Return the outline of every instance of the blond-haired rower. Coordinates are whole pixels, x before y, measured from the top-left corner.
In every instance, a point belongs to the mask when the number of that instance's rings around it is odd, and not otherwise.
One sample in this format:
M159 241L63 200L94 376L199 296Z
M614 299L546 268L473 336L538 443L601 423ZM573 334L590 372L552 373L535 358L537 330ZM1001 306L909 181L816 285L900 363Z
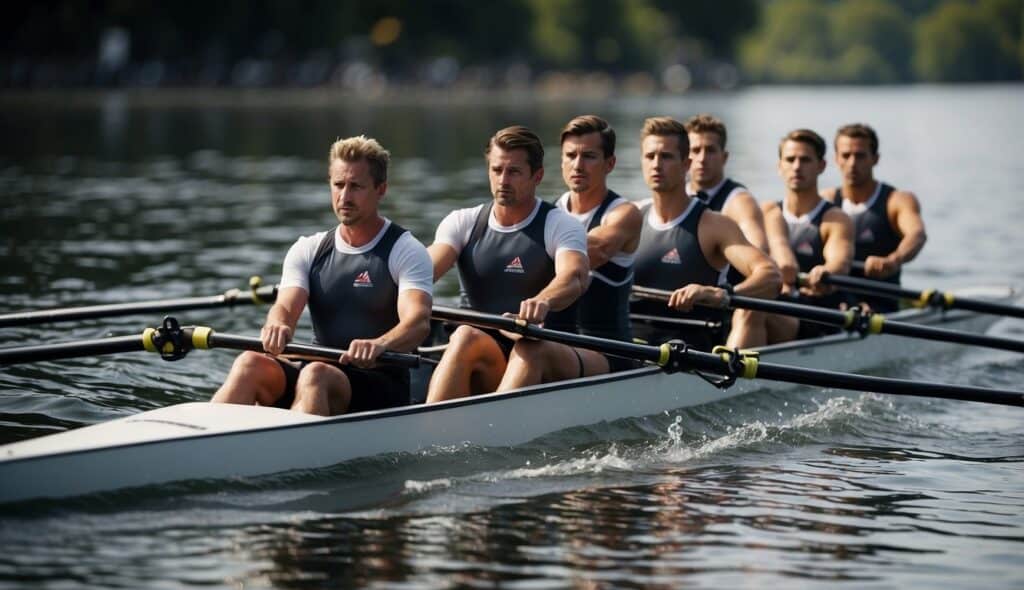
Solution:
M308 413L329 415L409 404L409 369L376 366L376 360L386 350L413 351L429 333L429 319L432 302L432 266L425 247L408 232L381 215L377 209L387 190L387 172L390 156L376 140L359 136L336 141L329 151L329 178L332 208L340 223L335 229L299 238L286 254L277 300L270 310L260 335L266 354L246 351L236 359L226 380L213 398L214 402L279 406ZM347 350L339 358L340 367L322 362L298 363L277 356L292 339L300 316L308 303L316 344Z

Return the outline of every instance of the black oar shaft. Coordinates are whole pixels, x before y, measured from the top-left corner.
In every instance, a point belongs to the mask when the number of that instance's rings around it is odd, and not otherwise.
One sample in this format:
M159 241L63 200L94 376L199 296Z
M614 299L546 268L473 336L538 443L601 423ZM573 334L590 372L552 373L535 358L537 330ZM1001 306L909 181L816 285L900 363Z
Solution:
M785 366L766 363L760 363L757 368L757 377L778 381L782 381L822 387L881 393L918 396L1024 407L1024 392L983 388L950 384L934 383L860 375Z
M203 296L88 306L50 309L0 314L0 328L120 316L213 308L259 303L267 303L275 301L277 286L263 286L251 291L244 291L233 289L219 295Z
M955 308L995 315L1003 315L1020 318L1024 318L1024 307L1005 304L978 299L965 298L933 290L924 291L907 289L890 283L863 278L838 275L826 275L824 281L846 291L862 294L909 300L917 306L933 305L938 307Z
M1024 352L1024 341L1014 339L962 331L937 328L901 322L894 322L886 320L881 325L881 333L963 344L980 346L1018 352Z
M264 352L262 341L257 338L214 332L210 334L209 340L210 348L225 348L237 350L249 350L259 352ZM288 344L282 354L287 355L300 355L306 357L313 357L329 361L337 361L343 350L313 345L295 344ZM420 363L420 357L416 355L387 351L378 358L378 364L411 368L417 368Z
M145 350L144 342L141 335L135 335L80 341L0 349L0 364L9 365L22 363L55 360L76 357L139 351Z

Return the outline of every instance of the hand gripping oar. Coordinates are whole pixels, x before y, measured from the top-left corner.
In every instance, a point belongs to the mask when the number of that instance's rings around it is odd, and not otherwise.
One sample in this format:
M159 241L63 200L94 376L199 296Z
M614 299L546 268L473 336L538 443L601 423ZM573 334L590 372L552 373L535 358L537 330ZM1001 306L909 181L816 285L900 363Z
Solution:
M995 315L1003 315L1020 318L1024 318L1024 308L1016 306L983 300L955 296L953 293L939 291L934 289L920 290L907 289L891 283L869 279L839 275L826 274L822 277L824 282L845 291L894 299L907 299L913 307L924 307L929 306L947 309L961 309Z
M145 351L159 353L164 360L177 360L185 357L190 350L221 348L264 352L262 342L257 338L216 332L210 327L180 327L174 317L167 317L159 328L148 328L141 335L123 336L98 339L0 349L0 365L6 365L126 352ZM297 344L288 344L282 354L335 362L344 351L320 346ZM377 358L377 364L415 368L419 366L421 358L416 355L387 351Z
M277 297L277 285L263 286L260 278L255 276L250 279L250 291L231 289L219 295L157 300L78 307L61 308L4 314L0 315L0 327L8 327L128 315L224 307L247 304L272 304Z
M434 318L512 332L531 338L550 341L593 350L607 354L654 363L669 372L686 371L701 374L706 372L723 377L714 384L720 387L730 387L737 378L753 379L757 378L833 388L991 403L1024 407L1024 392L867 376L760 362L756 353L728 350L721 346L714 354L691 350L683 342L669 342L656 347L546 329L527 323L523 320L467 310L435 306L432 313Z
M843 311L775 300L768 300L730 294L727 307L738 308L790 316L840 328L863 335L874 334L888 334L1001 349L1024 353L1024 341L969 332L919 325L907 322L893 321L878 313L864 313L858 307ZM638 297L666 301L672 292L635 286L632 293Z

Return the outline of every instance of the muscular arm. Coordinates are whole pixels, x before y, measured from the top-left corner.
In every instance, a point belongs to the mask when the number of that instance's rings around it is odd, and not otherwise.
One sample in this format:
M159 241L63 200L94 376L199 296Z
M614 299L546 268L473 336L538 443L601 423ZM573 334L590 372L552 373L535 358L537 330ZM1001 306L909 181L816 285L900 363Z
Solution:
M433 267L433 281L436 282L450 270L454 265L458 257L456 250L449 244L436 242L427 248L428 253L431 259Z
M279 292L275 303L268 312L266 320L261 330L261 340L266 351L272 354L279 354L292 339L294 335L295 328L303 310L308 301L308 292L304 289L297 287L286 287Z
M565 309L580 297L586 289L589 283L589 265L587 257L579 251L564 250L556 253L555 264L555 276L550 283L535 296L521 302L519 317L531 323L539 323L543 321L549 310L559 311Z
M849 273L850 264L854 253L854 245L853 240L854 232L852 220L840 210L833 208L825 213L821 226L821 231L824 242L823 248L824 266L828 273L841 275Z
M721 212L737 223L747 241L755 247L766 253L770 252L766 233L764 216L758 204L752 195L747 192L739 192L729 199Z
M636 206L631 203L626 203L620 205L608 213L604 223L588 232L587 237L587 245L590 268L598 268L620 251L633 252L637 247L642 226L642 216Z
M716 259L723 258L747 278L733 288L737 294L763 298L774 298L778 295L781 284L781 273L768 256L748 242L737 224L727 217L705 216L708 223L706 228L702 222L701 237L710 236L715 242Z
M763 203L761 208L764 214L765 229L769 248L769 254L779 268L783 282L782 287L782 293L788 293L796 283L799 270L799 264L789 242L789 231L781 210L778 204L773 202Z
M385 349L406 352L414 350L427 337L430 327L429 323L432 305L432 295L418 289L407 289L399 293L397 301L397 310L400 322L393 328L374 341L379 344Z
M896 272L904 264L914 259L922 249L927 239L918 201L916 197L911 193L903 191L894 191L890 197L888 207L888 215L891 224L902 238L895 251L875 262L870 256L865 262L865 275L870 277L883 278Z

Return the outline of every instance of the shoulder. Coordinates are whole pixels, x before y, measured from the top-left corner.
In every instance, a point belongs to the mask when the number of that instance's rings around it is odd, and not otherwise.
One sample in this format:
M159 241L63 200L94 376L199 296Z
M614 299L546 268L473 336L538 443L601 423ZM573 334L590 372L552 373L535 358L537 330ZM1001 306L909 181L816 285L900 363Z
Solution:
M917 210L920 209L920 202L913 192L902 190L895 189L890 193L887 207L890 209L901 209L907 207Z
M822 217L822 223L848 225L852 225L852 221L848 214L843 211L839 206L832 206L827 208Z
M742 186L734 190L725 203L722 210L724 212L727 210L752 211L759 208L759 204L750 191Z
M781 214L782 212L781 208L778 202L774 201L764 201L760 203L760 207L763 213L767 215L770 214Z
M820 194L821 198L831 203L835 204L836 200L837 192L837 188L833 187L831 188L827 188L821 191Z
M311 257L318 249L321 243L324 239L332 230L327 230L306 236L300 236L292 245L289 249L287 256L292 257L296 256L305 257Z
M631 220L640 221L642 218L639 208L636 203L632 202L620 197L612 205L605 214L602 223L613 223L628 222Z

